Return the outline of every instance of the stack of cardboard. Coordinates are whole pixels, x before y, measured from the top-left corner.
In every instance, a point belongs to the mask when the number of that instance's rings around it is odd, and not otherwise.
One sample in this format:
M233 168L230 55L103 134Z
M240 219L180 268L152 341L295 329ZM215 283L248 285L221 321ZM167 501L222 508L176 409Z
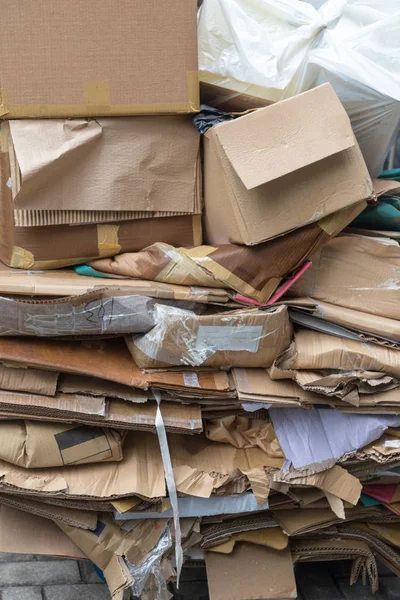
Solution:
M352 559L351 582L361 577L377 589L376 555L400 574L399 409L400 364L397 292L398 244L391 239L354 234L337 236L383 191L396 188L393 182L371 181L344 109L329 84L268 107L238 115L221 115L202 137L195 129L190 113L199 112L196 35L196 0L151 3L135 0L117 8L107 0L100 4L43 0L38 4L5 2L2 41L0 212L0 545L2 551L89 558L103 571L113 599L169 600L169 584L178 580L182 561L188 565L206 561L211 600L296 598L293 562ZM204 207L204 244L200 225ZM39 25L45 22L45 43Z

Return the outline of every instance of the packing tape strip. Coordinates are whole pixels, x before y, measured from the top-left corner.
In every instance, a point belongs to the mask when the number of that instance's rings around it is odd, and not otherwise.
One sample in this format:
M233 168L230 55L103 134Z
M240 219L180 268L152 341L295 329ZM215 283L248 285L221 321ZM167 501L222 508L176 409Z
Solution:
M189 104L191 112L198 112L200 109L200 98L199 75L199 71L187 71L187 82L188 90Z
M119 244L118 236L119 228L119 224L98 224L97 227L97 233L98 245L99 257L107 257L114 256L121 252L121 247Z
M4 90L0 88L0 117L2 117L6 116L9 112L8 107L7 109L8 103L7 94Z
M172 463L168 445L167 437L164 423L160 407L161 401L161 397L160 392L153 389L152 392L157 404L157 409L155 423L160 446L168 492L173 514L175 533L175 552L177 575L177 585L179 588L179 582L183 561L183 555L181 539L181 531L179 515L177 491L173 473Z
M12 249L10 262L10 266L14 268L24 269L28 269L32 268L35 264L34 255L29 251L21 247L15 246Z
M325 217L318 222L318 226L330 236L335 236L348 225L353 221L367 205L367 201L363 201L346 208Z

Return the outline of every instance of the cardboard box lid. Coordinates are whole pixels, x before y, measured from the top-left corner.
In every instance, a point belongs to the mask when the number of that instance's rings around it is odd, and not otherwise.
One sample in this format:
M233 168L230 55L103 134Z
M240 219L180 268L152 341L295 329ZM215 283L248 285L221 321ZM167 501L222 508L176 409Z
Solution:
M247 189L251 189L349 148L355 145L355 139L348 116L330 84L325 84L314 89L256 111L234 120L218 125L215 129L215 135L237 174Z
M296 585L291 554L288 548L279 551L262 546L246 543L238 543L232 553L224 555L206 551L206 562L207 576L210 595L210 600L262 600L289 599L297 597Z
M114 2L84 2L74 0L66 4L61 0L42 0L34 5L26 0L17 5L11 1L4 2L2 20L5 31L0 42L0 53L2 57L2 79L1 114L9 118L116 115L173 112L195 112L199 107L197 45L196 26L197 1L191 0L172 4L167 0L160 1L154 4L137 0L122 4L116 12ZM46 24L46 36L41 35Z
M24 513L19 510L0 504L0 551L13 553L43 555L76 559L87 559L86 555L74 544L66 534L62 532L54 522L48 519L29 513Z

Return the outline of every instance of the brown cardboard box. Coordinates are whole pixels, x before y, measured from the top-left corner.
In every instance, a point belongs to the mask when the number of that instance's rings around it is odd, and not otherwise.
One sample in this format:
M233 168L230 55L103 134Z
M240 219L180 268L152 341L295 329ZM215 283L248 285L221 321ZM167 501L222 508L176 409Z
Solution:
M8 186L9 181L15 179L11 162L9 148L8 123L3 122L1 126L0 163L0 230L1 234L0 259L7 265L17 268L31 269L56 268L86 262L91 259L115 255L120 252L137 251L153 243L161 241L177 246L189 246L202 244L201 215L195 214L169 216L169 206L164 206L166 216L154 218L141 218L133 220L124 220L114 223L104 222L73 226L67 224L23 227L17 225L14 213L13 191ZM188 167L185 177L186 185L181 186L187 191L192 185L192 202L197 206L193 196L197 187L197 148L192 170ZM35 182L35 177L31 176L32 182L26 184L27 188ZM56 174L52 173L51 182L58 174L56 168ZM147 182L149 186L149 193L154 184ZM109 191L109 196L112 201L113 195ZM169 163L166 158L161 163ZM198 208L190 210L193 214ZM106 178L103 174L102 185ZM39 173L44 167L40 165ZM178 190L183 189L178 185Z
M123 436L116 430L74 425L26 421L0 422L0 459L25 468L35 468L54 467L92 463L121 461L123 457Z
M8 118L89 116L192 112L198 110L198 94L196 17L197 5L196 0L180 1L172 5L166 0L151 4L142 0L134 0L115 9L115 4L108 0L102 3L74 0L66 4L60 0L42 0L34 5L27 0L17 4L6 0L2 6L2 22L4 30L0 44L2 63L1 116Z
M126 340L136 364L141 368L152 368L183 365L200 366L226 366L253 367L270 366L279 353L289 346L292 334L292 329L287 314L286 307L275 307L266 310L250 309L204 315L197 315L193 312L173 307L157 305L155 318L157 325L147 334L140 336L126 336Z
M346 113L329 83L310 91L211 128L204 136L204 176L205 222L207 242L214 244L233 243L254 245L313 222L342 209L376 197L369 175Z
M300 297L308 296L327 303L398 321L399 319L398 291L399 284L397 274L400 268L400 250L398 242L385 238L371 238L355 235L342 235L331 241L321 250L312 256L313 266L290 290L289 295ZM385 328L385 333L389 338L395 331Z

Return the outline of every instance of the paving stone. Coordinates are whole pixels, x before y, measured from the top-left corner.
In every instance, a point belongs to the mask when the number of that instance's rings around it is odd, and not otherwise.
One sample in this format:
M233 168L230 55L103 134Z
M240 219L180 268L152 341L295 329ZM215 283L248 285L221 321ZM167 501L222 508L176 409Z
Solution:
M2 586L17 586L59 584L68 583L75 584L81 581L78 565L76 561L67 560L61 561L34 562L8 563L0 563L0 581Z
M35 555L28 554L6 553L0 553L0 563L2 563L7 562L5 563L14 562L25 562L37 560Z
M322 563L300 563L296 565L295 574L298 591L305 600L343 600L343 597L336 586L335 582L331 575L327 566Z
M42 600L42 587L23 587L19 586L17 587L13 587L5 588L1 589L1 600Z
M347 581L342 580L338 580L337 584L343 596L347 600L386 600L386 596L382 592L380 589L378 592L373 593L370 588L369 584L363 585L361 581L357 581L356 583L352 585Z
M44 589L44 600L110 600L110 594L106 585L104 584L80 584L76 585L58 585L46 586Z
M83 582L91 584L101 584L105 582L100 579L95 570L92 562L88 560L82 560L78 561L81 578Z
M393 576L386 577L380 577L380 590L386 596L388 600L400 600L400 578Z

